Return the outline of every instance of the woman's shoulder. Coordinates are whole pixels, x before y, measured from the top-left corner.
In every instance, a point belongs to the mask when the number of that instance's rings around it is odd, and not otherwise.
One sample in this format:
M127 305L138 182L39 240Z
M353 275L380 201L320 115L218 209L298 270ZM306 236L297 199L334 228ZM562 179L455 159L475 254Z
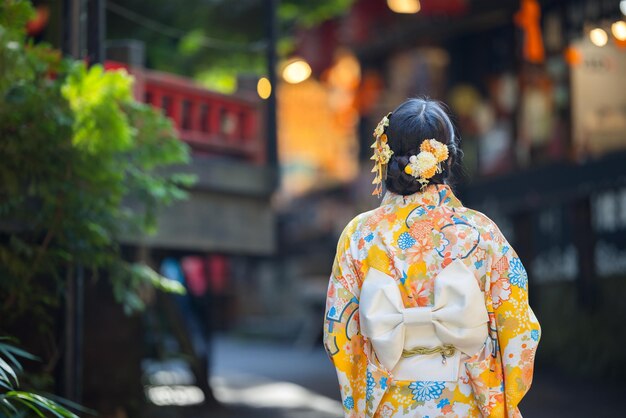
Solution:
M487 229L496 229L498 228L495 222L484 213L474 209L464 206L456 211L470 221L477 227L481 227Z
M347 224L344 228L341 237L350 236L354 234L358 231L365 227L365 226L370 220L374 218L381 208L375 208L365 212L360 213L353 217Z
M463 206L455 211L461 216L465 222L474 228L483 236L499 241L504 240L504 236L495 221L482 212L468 207Z

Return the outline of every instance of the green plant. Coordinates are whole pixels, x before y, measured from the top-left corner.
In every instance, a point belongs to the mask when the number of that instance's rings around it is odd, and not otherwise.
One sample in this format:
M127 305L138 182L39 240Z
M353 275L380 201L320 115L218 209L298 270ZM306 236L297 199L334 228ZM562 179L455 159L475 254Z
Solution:
M194 181L193 176L178 173L169 166L189 163L189 149L177 139L170 120L150 106L134 101L132 94L132 77L122 71L106 71L100 66L87 67L82 61L62 58L59 52L43 44L34 44L25 37L24 28L32 13L32 6L26 0L3 0L0 4L0 164L0 334L27 336L47 363L41 372L48 377L62 349L56 342L62 326L54 321L70 280L80 268L90 280L107 280L114 295L128 313L144 309L144 289L150 287L173 293L185 292L180 284L161 276L145 264L132 262L122 256L120 238L154 232L159 208L186 197L186 190ZM28 353L3 342L0 346L0 416L43 416L72 417L76 416L50 397L18 389L17 377L22 370L18 358L33 358Z
M0 4L0 180L0 291L3 301L0 311L4 326L13 323L25 315L36 317L39 331L43 332L50 324L48 309L58 303L67 279L79 264L94 276L104 272L111 282L116 296L128 312L144 308L139 292L143 286L152 286L172 292L183 292L181 286L160 276L147 266L127 262L120 256L119 239L122 235L149 233L156 230L156 215L160 207L186 197L185 188L194 182L193 177L162 170L165 166L188 163L189 155L187 146L177 139L170 121L148 105L136 102L132 96L132 77L125 73L104 71L100 66L86 67L83 62L61 59L58 52L44 45L34 45L27 42L23 30L32 8L27 1L9 0Z
M37 358L29 353L13 345L6 342L6 338L0 338L0 414L4 417L25 417L33 414L39 417L44 417L50 414L59 418L78 418L77 415L58 402L53 400L48 397L30 391L20 390L20 385L18 377L24 370L19 359L37 360Z

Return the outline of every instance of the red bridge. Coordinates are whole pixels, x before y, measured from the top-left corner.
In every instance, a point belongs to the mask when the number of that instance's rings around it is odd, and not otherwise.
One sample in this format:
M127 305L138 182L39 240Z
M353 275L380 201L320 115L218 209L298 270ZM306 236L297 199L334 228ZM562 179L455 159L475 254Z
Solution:
M218 155L259 164L265 162L265 148L260 127L260 112L257 102L243 97L224 95L210 91L196 84L189 79L172 74L139 68L131 68L121 63L109 61L104 64L106 69L125 69L135 77L134 95L137 99L161 109L171 118L179 134L179 138L190 145L195 155Z

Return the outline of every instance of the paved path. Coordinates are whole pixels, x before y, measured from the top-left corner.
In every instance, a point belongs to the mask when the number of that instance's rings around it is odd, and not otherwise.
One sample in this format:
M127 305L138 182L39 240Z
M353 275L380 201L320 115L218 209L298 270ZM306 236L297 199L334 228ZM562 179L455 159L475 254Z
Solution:
M216 397L222 404L220 408L195 407L175 408L159 408L158 413L145 415L150 417L201 418L339 418L343 417L335 373L322 347L317 347L308 350L296 349L289 345L264 341L226 337L219 337L214 340L213 355L212 385ZM623 405L623 399L626 394L626 386L618 387L605 382L601 384L574 378L570 378L538 368L532 389L522 403L521 410L525 418L580 418L626 417L626 409Z
M335 373L322 347L317 347L311 350L298 350L283 344L222 338L217 338L214 350L214 371L216 396L228 405L238 405L255 406L260 409L250 411L250 415L241 415L241 418L273 416L286 418L315 417L321 418L342 417L338 388ZM617 387L606 382L592 382L577 378L569 378L562 375L538 368L531 391L523 401L520 408L525 418L577 418L626 417L626 406L624 402L626 386ZM275 414L279 411L280 415L263 415L270 407Z
M218 338L215 342L213 355L214 360L212 384L216 398L228 406L238 406L255 407L259 409L258 413L263 414L271 410L274 415L267 416L302 418L336 418L343 416L335 372L324 351L320 346L310 350L296 349L288 345L255 340L237 340L226 338Z

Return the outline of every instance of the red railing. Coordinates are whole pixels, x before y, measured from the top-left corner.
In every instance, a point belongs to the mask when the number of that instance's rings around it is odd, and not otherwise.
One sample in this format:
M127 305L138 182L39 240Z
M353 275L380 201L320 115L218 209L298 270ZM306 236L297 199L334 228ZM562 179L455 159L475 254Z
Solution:
M129 68L125 65L114 62L107 62L104 68L111 69L126 68L135 78L135 98L163 110L166 115L172 119L181 139L191 146L194 154L227 156L261 164L265 159L265 155L259 120L260 111L256 102L241 97L224 95L210 91L199 86L189 79L171 74L138 68Z

